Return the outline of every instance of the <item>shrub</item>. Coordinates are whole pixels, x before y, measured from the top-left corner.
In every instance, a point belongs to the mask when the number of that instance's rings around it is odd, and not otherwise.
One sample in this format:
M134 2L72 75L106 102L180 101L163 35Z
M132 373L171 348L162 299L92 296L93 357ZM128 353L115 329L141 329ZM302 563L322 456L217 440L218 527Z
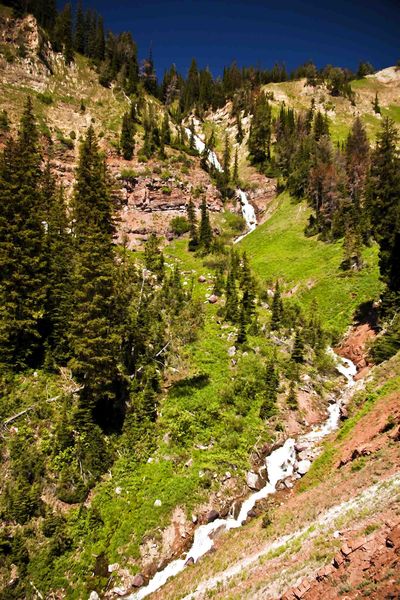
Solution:
M44 104L46 105L50 105L53 103L53 99L52 95L48 92L43 92L45 93L38 93L37 96L38 100Z
M172 232L176 235L180 236L186 233L190 230L190 226L189 222L186 218L181 216L177 216L172 219L170 223L170 228Z
M171 195L172 191L172 189L168 186L163 186L161 189L162 193L166 195Z

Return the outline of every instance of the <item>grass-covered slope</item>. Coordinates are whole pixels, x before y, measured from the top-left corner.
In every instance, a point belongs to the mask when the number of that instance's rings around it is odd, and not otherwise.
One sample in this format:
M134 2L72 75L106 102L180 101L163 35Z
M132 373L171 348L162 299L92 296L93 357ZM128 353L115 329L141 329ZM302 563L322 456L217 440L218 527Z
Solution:
M354 395L348 407L349 417L325 443L322 452L303 479L291 490L270 498L267 509L269 525L261 518L252 521L242 529L225 534L216 541L216 550L191 568L170 582L155 595L155 599L170 600L185 598L196 589L201 590L195 597L199 600L204 598L235 599L281 598L284 592L306 578L317 586L316 575L321 567L330 566L334 557L345 542L351 543L363 537L375 551L382 542L373 541L376 535L399 522L400 506L399 470L400 448L399 376L400 358L398 354L385 364L375 369L365 388ZM370 566L360 562L354 565L351 581L333 567L330 577L324 580L329 598L338 598L347 593L352 598L365 597L382 598L387 596L381 591L387 579L398 592L400 581L394 560L391 564L388 558L380 567L386 575L381 579L369 579ZM366 544L364 556L369 558Z
M318 303L324 322L338 334L343 333L352 320L354 312L360 304L378 298L380 287L376 245L365 249L363 254L364 266L359 272L345 272L340 267L343 257L342 241L331 243L322 242L315 237L305 237L304 231L310 212L305 203L295 203L286 192L276 198L276 207L270 219L261 225L252 233L245 237L239 245L241 249L247 252L253 268L259 277L271 284L278 279L284 284L284 289L307 306L315 299Z

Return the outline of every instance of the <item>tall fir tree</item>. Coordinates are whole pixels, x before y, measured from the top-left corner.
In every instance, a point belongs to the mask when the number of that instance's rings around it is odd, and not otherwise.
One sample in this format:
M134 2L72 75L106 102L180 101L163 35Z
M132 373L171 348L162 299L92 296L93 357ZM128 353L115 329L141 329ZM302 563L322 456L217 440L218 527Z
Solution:
M118 363L120 340L115 324L114 299L113 204L109 188L105 164L98 147L94 129L90 127L81 146L72 206L74 246L73 271L73 304L70 333L70 343L72 358L70 363L74 374L81 385L79 400L79 409L76 416L77 425L86 428L94 421L107 430L118 427L122 422L124 401Z
M394 123L388 118L384 118L378 136L375 150L372 155L372 159L368 195L368 202L369 212L373 229L373 234L379 246L379 264L381 277L388 286L388 290L396 295L400 294L400 201L400 155L398 147L399 136Z
M47 287L46 260L46 236L44 224L44 202L41 187L41 157L38 144L38 134L33 113L31 100L28 98L21 120L17 141L10 139L2 153L0 165L0 348L1 361L9 366L19 369L35 364L40 360L41 348L41 327L44 316Z
M212 241L212 231L205 197L203 197L201 208L201 218L199 230L199 243L201 247L205 252L209 252L211 247Z
M248 140L248 148L250 160L253 164L262 166L265 162L270 160L271 156L272 113L270 105L264 93L260 93L256 102Z
M125 113L122 120L122 124L120 140L120 146L122 151L122 155L125 160L131 160L134 154L135 142L134 136L135 132L135 127L134 123L131 118L130 113Z

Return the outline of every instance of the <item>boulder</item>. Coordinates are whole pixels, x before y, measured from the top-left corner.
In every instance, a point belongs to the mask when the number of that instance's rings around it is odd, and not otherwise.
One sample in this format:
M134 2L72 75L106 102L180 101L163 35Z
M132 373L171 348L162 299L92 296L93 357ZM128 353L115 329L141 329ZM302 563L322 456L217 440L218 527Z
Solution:
M311 466L311 461L309 460L302 460L298 463L297 468L297 472L301 475L303 475L307 473Z
M100 598L97 592L96 591L92 591L89 596L89 600L100 600Z
M219 518L219 512L214 509L213 509L209 511L206 516L206 523L210 523L215 521L215 520Z
M145 582L145 580L142 574L140 573L136 575L135 575L131 583L132 586L138 588L143 586Z
M250 489L258 491L259 490L263 487L263 482L261 477L256 473L252 471L249 471L246 476L246 481L247 485Z
M200 277L199 275L198 282L201 283L205 283L207 281L206 278L206 276L205 278L202 274Z
M194 562L195 562L193 557L189 557L185 563L185 566L189 566L194 564Z
M109 573L113 573L113 572L118 570L119 568L119 563L108 564L108 571Z
M157 507L161 507L162 505L162 504L161 500L157 499L156 499L154 503L154 506Z
M235 346L231 346L228 350L228 356L231 357L235 356L236 352L236 348Z
M218 296L217 296L214 294L213 294L208 298L208 302L211 304L214 304L218 302Z

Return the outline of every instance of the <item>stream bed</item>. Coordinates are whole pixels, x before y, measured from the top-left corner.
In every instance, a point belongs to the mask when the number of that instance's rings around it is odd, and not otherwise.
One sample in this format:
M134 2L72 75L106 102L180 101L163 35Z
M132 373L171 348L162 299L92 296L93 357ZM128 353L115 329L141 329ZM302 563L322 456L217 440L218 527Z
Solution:
M188 564L193 564L212 549L214 543L213 536L218 531L235 529L241 527L245 522L249 513L258 501L276 492L278 482L293 476L300 477L307 472L316 456L315 449L319 442L326 436L338 428L340 420L340 407L350 387L355 384L354 377L357 371L356 366L348 359L338 357L331 349L329 350L335 357L337 370L346 378L347 383L337 401L328 406L328 416L324 423L314 427L308 432L295 438L288 438L283 445L271 452L265 459L265 465L268 477L266 485L258 491L253 493L243 501L240 511L236 519L229 515L226 519L219 518L210 523L199 526L195 531L192 546L182 557L169 563L166 567L155 574L148 584L133 594L126 596L127 600L141 600L161 588L170 578L175 576L184 570Z

